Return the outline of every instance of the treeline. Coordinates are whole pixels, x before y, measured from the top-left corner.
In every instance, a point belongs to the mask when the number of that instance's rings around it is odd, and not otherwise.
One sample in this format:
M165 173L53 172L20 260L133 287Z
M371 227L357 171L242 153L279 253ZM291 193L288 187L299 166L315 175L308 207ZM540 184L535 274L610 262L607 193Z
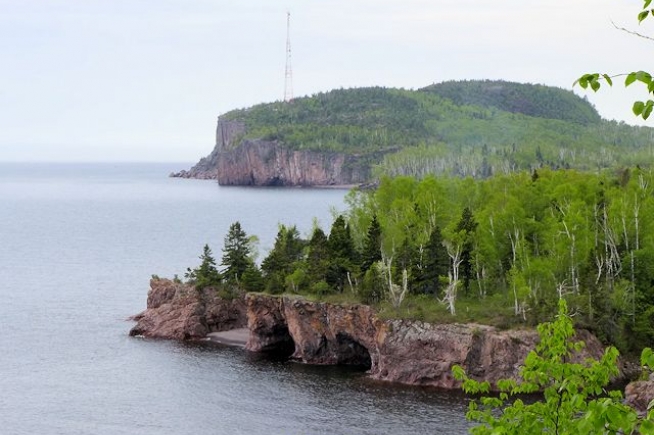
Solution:
M296 99L290 103L278 102L225 113L221 118L242 120L246 126L246 139L260 138L279 141L291 148L355 154L366 159L375 167L376 177L403 175L414 176L437 175L471 176L479 178L548 166L552 168L599 169L651 163L654 159L654 130L646 127L635 127L601 119L591 104L569 91L548 86L495 81L441 82L420 90L389 89L381 87L337 90Z
M281 225L273 247L259 266L251 259L248 238L236 222L225 240L222 280L243 290L342 298L377 305L384 315L421 318L432 321L476 321L508 326L519 324L533 325L552 318L559 298L566 298L577 322L625 351L642 349L654 340L654 219L654 174L636 167L613 173L592 174L569 170L543 170L498 176L480 181L450 177L415 179L408 177L385 178L375 191L353 191L348 195L349 211L335 219L328 233L316 226L308 237L302 237L294 226Z

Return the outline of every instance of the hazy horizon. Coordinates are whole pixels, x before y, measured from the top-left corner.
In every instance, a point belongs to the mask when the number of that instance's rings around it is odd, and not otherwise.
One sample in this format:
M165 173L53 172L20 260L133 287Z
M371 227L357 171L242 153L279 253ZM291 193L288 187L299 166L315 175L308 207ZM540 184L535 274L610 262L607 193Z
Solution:
M260 0L243 3L192 0L139 1L0 0L0 53L4 62L0 74L0 161L160 161L165 162L196 161L212 152L216 119L222 112L283 99L287 10L291 13L293 88L296 97L343 88L374 86L414 89L449 80L492 79L557 86L587 97L603 118L639 125L645 124L631 113L631 101L645 95L637 85L625 90L618 78L613 88L595 93L571 86L575 79L585 72L621 73L645 68L652 42L615 29L612 23L647 34L648 19L639 27L636 18L642 4L625 5L611 0L535 0L529 3L512 0L489 5L469 0L408 0L401 3L388 0L333 1L327 4L290 0L281 5Z

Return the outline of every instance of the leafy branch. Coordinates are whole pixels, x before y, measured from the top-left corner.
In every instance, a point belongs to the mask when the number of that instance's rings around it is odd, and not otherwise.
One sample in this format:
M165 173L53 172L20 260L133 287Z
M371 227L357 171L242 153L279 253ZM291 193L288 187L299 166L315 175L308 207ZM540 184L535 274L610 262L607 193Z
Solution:
M578 84L584 89L590 88L596 93L601 87L602 80L611 87L613 84L613 78L621 76L626 76L624 84L627 87L636 82L640 82L646 86L648 94L654 95L654 82L650 73L642 70L625 74L610 75L601 73L588 73L583 75L574 82L573 86ZM648 119L654 109L654 100L650 99L644 101L634 101L632 108L632 112L637 116L641 117L645 120ZM652 0L644 0L643 6L637 17L639 24L650 17L654 16L654 9L648 9L651 4ZM617 26L613 23L616 28L638 37L654 41L654 38Z

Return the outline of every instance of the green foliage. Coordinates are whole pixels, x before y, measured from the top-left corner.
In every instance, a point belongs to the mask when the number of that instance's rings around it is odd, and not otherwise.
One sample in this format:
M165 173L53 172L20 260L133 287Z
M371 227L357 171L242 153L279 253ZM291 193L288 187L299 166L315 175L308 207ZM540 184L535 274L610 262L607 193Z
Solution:
M612 78L619 76L626 76L624 84L627 87L638 82L644 86L648 95L654 96L654 81L651 73L642 70L624 73L614 75L595 73L586 73L574 82L586 90L589 87L596 92L601 88L602 81L605 81L607 85L612 86L613 84ZM634 101L632 108L632 112L637 116L647 120L654 109L654 100L650 99L644 101ZM654 9L648 9L652 0L644 0L642 10L638 13L637 18L639 24L654 14ZM628 32L647 39L653 38L629 31Z
M364 242L362 254L361 268L364 272L371 268L372 264L382 259L381 254L381 242L382 230L376 215L374 215L370 225L368 228Z
M262 262L261 267L266 284L266 290L274 294L283 292L286 286L286 277L294 272L297 268L299 263L303 258L303 250L305 245L305 241L301 239L296 226L290 226L280 225L273 248L269 254Z
M490 107L513 113L518 113L533 117L570 121L582 124L596 123L600 121L600 116L594 108L568 91L542 85L520 84L502 81L482 80L484 81L453 81L432 85L422 90L430 92L452 101L459 106L473 106Z
M254 266L254 262L252 257L251 246L252 240L248 237L238 221L229 226L229 230L224 242L222 264L225 268L222 272L223 276L227 282L238 284L245 272Z
M561 300L555 321L538 325L540 341L535 350L529 353L520 372L520 378L503 380L496 383L500 395L483 397L471 401L467 417L481 424L470 431L474 434L587 434L597 433L602 434L633 433L639 426L636 411L621 403L621 393L605 390L611 379L618 374L617 362L618 352L613 346L607 348L600 360L588 359L582 362L574 355L583 348L583 342L573 342L575 332L572 320L568 314L565 301ZM489 394L490 383L476 381L468 377L462 367L453 368L454 377L462 382L463 388L469 394ZM525 401L521 395L542 392L541 400ZM640 429L650 428L648 423Z
M500 310L501 316L474 316L496 324L516 324L535 325L550 318L556 310L556 301L562 296L566 297L579 322L606 342L616 345L624 352L637 352L649 343L654 330L650 307L654 306L654 200L654 172L637 167L616 172L585 173L572 170L558 171L542 168L536 177L527 172L492 177L484 180L427 177L421 180L408 177L382 178L377 189L351 192L348 197L350 208L347 220L353 234L360 235L357 245L365 246L368 231L375 216L381 229L382 257L390 260L393 283L400 284L407 269L409 292L415 295L426 293L451 301L456 296L457 317L445 316L436 321L462 321L470 317L458 305L478 300L482 306L492 297L500 297L513 314ZM362 299L384 301L370 287L374 277L353 269L351 275ZM458 257L461 284L468 280L469 292L446 292L455 277L454 264L447 251ZM408 306L408 299L398 316L422 315ZM424 317L439 318L425 312Z
M222 277L216 267L216 263L211 250L208 244L204 244L203 253L199 258L201 259L201 265L194 269L188 268L185 276L189 282L193 284L198 290L208 287L216 287L220 285L222 281Z
M326 274L326 282L334 289L340 293L351 283L351 274L358 270L358 254L354 247L349 226L346 223L344 216L340 215L333 222L327 242L327 249L329 257L329 262Z
M313 232L311 239L309 241L306 261L307 267L308 280L317 283L325 282L329 266L329 253L327 244L328 240L322 228L316 227Z

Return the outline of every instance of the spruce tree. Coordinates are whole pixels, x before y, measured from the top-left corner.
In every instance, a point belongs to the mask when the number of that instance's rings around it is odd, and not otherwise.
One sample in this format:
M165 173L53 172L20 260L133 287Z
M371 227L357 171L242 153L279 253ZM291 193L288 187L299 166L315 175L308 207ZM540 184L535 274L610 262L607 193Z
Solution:
M472 212L468 207L464 207L461 218L457 225L456 230L458 232L464 231L464 242L461 257L460 272L463 279L463 284L466 296L468 294L471 280L473 276L473 265L472 260L473 242L473 238L477 225L474 219Z
M192 270L189 267L185 276L191 283L195 285L196 289L200 290L206 287L218 286L221 282L221 276L216 267L216 263L208 244L204 244L203 253L200 257L201 261L200 266Z
M251 267L253 263L251 256L250 241L238 221L235 221L230 227L227 235L224 241L222 264L225 268L222 273L227 281L233 283L238 283L247 269Z
M315 282L324 281L326 277L328 268L329 258L328 245L327 247L328 240L322 228L316 227L308 244L307 260L306 258L307 265L308 277L311 282Z
M363 250L361 257L361 265L362 273L366 271L376 262L382 260L381 252L382 230L376 215L374 215L367 232L366 238L364 239Z
M285 281L286 277L294 272L298 262L302 260L305 241L300 238L299 233L295 225L288 227L280 225L273 248L261 264L261 268L263 272L266 283L266 290L272 293L279 293L283 291Z
M358 268L358 254L355 250L349 227L347 226L343 216L339 215L335 220L331 229L327 244L329 257L329 263L326 280L329 285L336 290L342 292L345 286L351 279L352 275Z
M416 280L417 282L417 292L424 293L438 294L441 288L440 277L447 277L450 265L450 259L443 243L443 239L440 228L437 226L431 231L429 239L421 256L421 261L418 262L418 268Z

